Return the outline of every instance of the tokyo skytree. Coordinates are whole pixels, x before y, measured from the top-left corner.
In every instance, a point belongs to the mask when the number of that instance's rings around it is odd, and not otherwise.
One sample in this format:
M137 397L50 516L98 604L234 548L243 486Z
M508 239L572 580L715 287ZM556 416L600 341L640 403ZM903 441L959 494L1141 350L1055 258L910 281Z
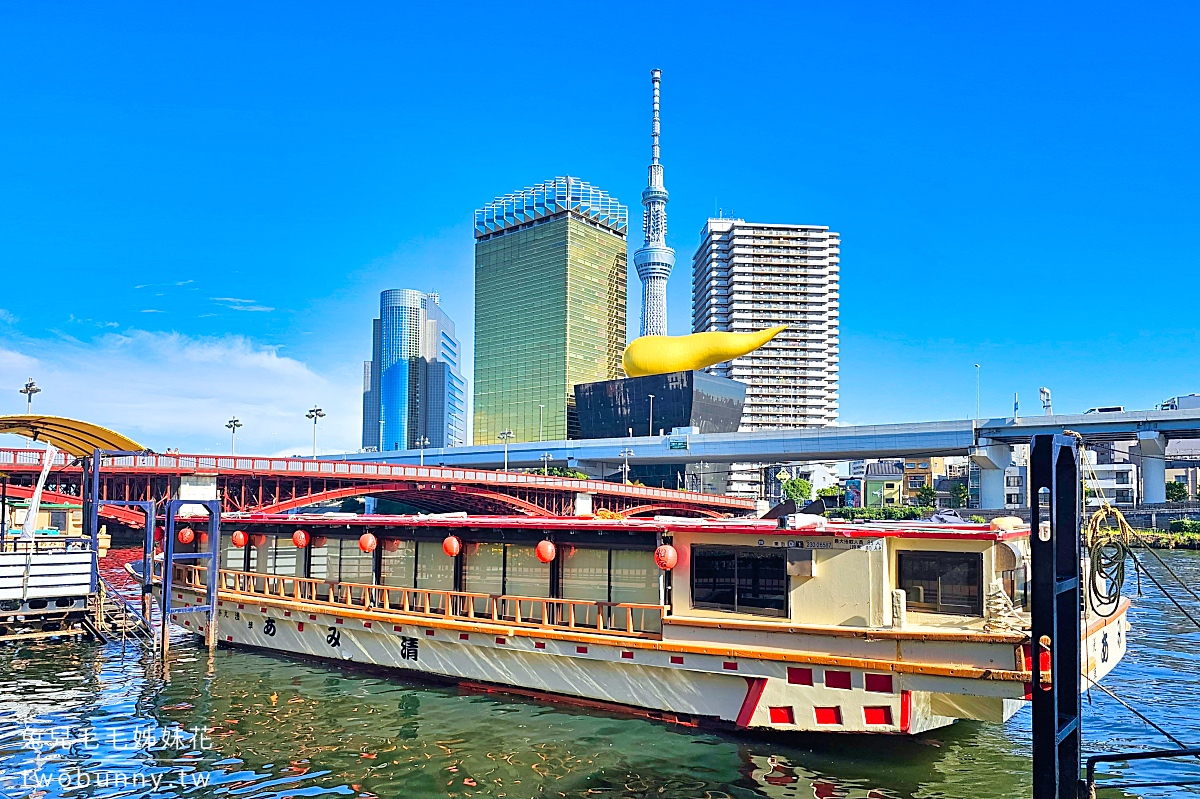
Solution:
M653 91L652 153L647 186L642 193L644 212L643 220L645 239L643 246L634 253L634 262L643 287L642 313L640 335L667 335L667 328L665 287L675 262L675 251L666 245L667 222L666 217L667 192L663 182L663 168L659 161L660 152L659 143L660 125L659 114L661 70L655 69L651 71Z

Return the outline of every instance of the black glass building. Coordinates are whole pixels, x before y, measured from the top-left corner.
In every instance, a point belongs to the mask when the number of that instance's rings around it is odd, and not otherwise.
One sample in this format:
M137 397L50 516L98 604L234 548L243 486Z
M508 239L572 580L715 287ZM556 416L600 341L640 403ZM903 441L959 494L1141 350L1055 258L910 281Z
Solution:
M697 427L700 433L736 432L740 424L746 395L746 384L699 371L683 371L664 374L579 384L574 385L575 402L579 423L579 439L626 437L653 435L661 431L668 433L675 427Z

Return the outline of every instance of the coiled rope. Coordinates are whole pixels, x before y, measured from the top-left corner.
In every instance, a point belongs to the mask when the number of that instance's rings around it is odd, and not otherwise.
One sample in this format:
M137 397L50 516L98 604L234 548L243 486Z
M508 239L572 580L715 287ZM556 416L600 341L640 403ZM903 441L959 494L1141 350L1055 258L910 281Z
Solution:
M1085 532L1085 543L1088 549L1090 561L1089 582L1089 604L1096 615L1109 618L1117 609L1125 576L1125 558L1132 560L1136 569L1145 574L1188 620L1200 628L1200 621L1178 602L1175 597L1141 562L1129 546L1130 542L1136 540L1144 551L1153 556L1167 573L1193 598L1200 602L1200 597L1147 543L1129 524L1119 509L1113 507L1101 496L1101 506L1089 519ZM1108 522L1110 518L1116 521L1117 527L1113 528Z

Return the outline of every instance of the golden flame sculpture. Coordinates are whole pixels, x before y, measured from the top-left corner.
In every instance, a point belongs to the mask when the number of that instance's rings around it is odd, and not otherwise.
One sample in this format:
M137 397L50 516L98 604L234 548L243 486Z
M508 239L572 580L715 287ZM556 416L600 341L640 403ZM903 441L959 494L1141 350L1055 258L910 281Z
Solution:
M625 348L622 359L624 371L630 378L681 371L697 370L745 355L761 347L788 327L782 325L750 333L706 332L680 336L645 336L635 339Z

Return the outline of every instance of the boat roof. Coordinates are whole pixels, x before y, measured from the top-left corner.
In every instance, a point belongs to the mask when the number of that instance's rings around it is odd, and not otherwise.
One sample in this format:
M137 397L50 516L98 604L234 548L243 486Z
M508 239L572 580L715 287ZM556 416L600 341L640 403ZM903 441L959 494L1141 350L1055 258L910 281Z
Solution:
M413 515L363 515L348 513L309 514L291 513L222 513L222 526L263 526L361 529L361 528L493 529L551 531L556 530L641 532L666 535L681 533L736 535L777 535L790 537L895 538L1002 541L1029 536L1028 525L1011 529L995 529L989 524L951 524L928 522L850 522L828 519L823 530L780 527L779 520L747 517L712 519L660 516L649 518L616 519L585 516L538 517L534 516L497 516L457 514Z

